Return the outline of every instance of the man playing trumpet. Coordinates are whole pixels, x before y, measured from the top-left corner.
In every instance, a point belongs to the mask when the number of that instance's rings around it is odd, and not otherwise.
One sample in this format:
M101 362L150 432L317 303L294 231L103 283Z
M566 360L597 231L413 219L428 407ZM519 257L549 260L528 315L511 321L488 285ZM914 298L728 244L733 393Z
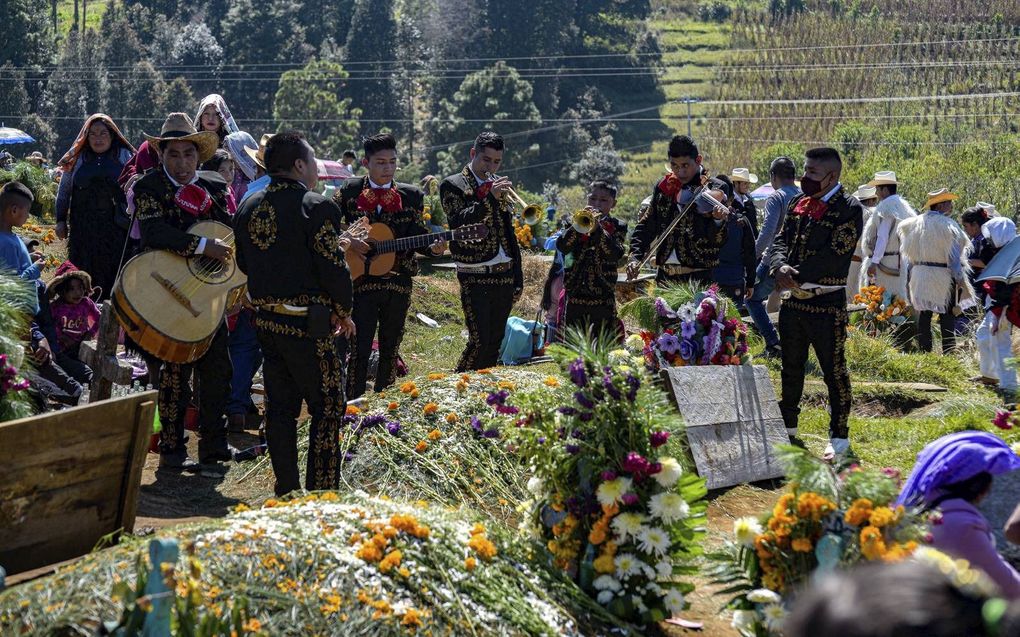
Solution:
M694 281L706 284L710 276L710 270L718 265L720 250L725 240L726 228L724 221L727 215L726 207L714 205L706 195L710 189L720 189L721 183L708 177L697 146L690 137L677 135L670 142L668 149L670 171L655 186L650 207L639 218L630 242L631 254L627 269L628 280L636 279L640 268L653 256L658 267L656 282L673 284Z
M587 206L574 214L572 225L564 230L555 245L564 256L566 303L564 326L587 330L590 326L592 335L619 334L619 322L616 311L615 292L618 265L625 252L626 225L610 215L616 204L617 188L603 179L591 182L587 199Z

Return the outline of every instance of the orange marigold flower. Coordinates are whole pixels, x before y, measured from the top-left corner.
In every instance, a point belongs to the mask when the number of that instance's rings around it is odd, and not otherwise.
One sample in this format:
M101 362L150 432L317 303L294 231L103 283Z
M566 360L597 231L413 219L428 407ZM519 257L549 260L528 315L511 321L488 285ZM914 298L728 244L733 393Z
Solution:
M478 534L471 537L467 545L480 557L485 560L491 560L497 553L496 546L482 534Z
M416 388L415 382L408 381L401 385L400 390L403 393L412 393Z
M415 451L419 453L423 453L427 450L428 446L428 442L421 440L416 444Z
M813 550L813 545L810 539L804 538L797 538L792 541L791 546L792 549L797 552L808 553Z
M547 386L555 388L560 386L560 381L555 377L551 376L547 376L542 382Z
M394 411L398 409L399 405L396 401L393 401L388 404L388 410L390 411Z
M446 377L446 374L442 373L430 373L427 377L428 380L433 381L440 380Z
M472 556L470 556L465 559L464 565L466 570L472 571L476 568L477 564L477 560Z
M433 415L438 411L439 407L436 403L428 402L423 408L423 415Z
M418 389L414 388L410 393L410 397L415 399L419 397L420 393Z
M877 507L871 512L870 523L873 527L881 528L889 525L895 523L897 516L889 507Z
M445 419L447 423L452 424L456 423L459 419L457 415L457 414L451 412L447 414Z
M393 550L386 555L379 564L379 570L383 573L387 573L393 569L400 566L402 558L402 554L400 550Z
M355 405L347 405L346 410L346 415L353 416L361 414L361 409Z
M442 436L442 432L438 429L432 429L427 435L430 440L435 441L439 440Z
M421 613L412 608L406 611L401 620L401 625L414 629L420 628L422 625Z

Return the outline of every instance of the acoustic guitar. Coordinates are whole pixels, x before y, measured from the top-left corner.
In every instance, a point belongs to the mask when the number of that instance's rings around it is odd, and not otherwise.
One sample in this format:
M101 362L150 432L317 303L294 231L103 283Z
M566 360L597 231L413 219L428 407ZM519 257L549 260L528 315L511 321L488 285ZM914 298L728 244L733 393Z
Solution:
M371 249L364 258L351 250L346 251L346 260L353 281L366 275L375 276L384 276L390 273L396 265L396 253L417 249L431 245L438 240L467 242L481 240L488 234L488 227L484 224L471 224L447 231L436 233L417 235L409 237L395 238L389 226L383 223L371 224L366 241Z

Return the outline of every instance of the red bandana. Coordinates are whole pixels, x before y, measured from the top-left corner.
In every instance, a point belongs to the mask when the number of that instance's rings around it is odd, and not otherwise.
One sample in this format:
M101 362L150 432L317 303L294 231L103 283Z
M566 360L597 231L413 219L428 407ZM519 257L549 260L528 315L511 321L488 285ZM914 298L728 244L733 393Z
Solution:
M180 209L189 214L196 217L205 216L213 206L213 200L209 193L204 189L196 184L189 184L178 189L175 198L175 203Z
M657 188L664 194L673 199L676 198L682 189L682 185L674 173L668 172L660 181Z
M402 199L397 189L392 187L388 189L382 188L366 188L362 190L357 200L357 207L359 211L368 212L375 212L378 206L381 206L382 212L389 213L394 213L402 210Z
M476 189L475 193L476 197L479 201L484 200L489 193L492 186L492 182L486 181L479 185Z
M820 199L805 196L798 201L791 214L795 216L806 216L814 221L819 221L824 215L828 208L828 204Z

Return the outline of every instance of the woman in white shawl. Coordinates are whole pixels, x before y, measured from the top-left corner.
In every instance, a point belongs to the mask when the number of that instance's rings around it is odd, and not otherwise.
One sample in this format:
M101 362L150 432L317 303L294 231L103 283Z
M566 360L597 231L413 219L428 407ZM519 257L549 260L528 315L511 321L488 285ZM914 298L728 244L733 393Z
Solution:
M1015 366L1010 362L1013 358L1011 333L1012 325L1007 317L1007 310L1015 285L1008 285L1003 282L989 281L991 291L986 298L984 318L975 335L979 350L981 376L975 380L987 384L996 384L1003 395L1011 399L1017 388ZM986 265L999 267L998 254L1008 261L1004 271L1009 271L1015 252L1001 250L1010 242L1017 239L1015 222L1003 217L993 217L982 225L981 232L991 249L997 252Z
M201 102L193 124L198 131L211 131L218 133L221 148L228 134L239 132L239 128L233 118L222 96L218 94L209 94Z
M955 326L957 312L975 305L974 292L968 277L969 267L967 257L968 238L958 223L948 216L952 210L952 202L959 197L945 189L929 193L925 206L927 213L899 222L897 229L903 265L905 271L907 301L918 315L918 344L921 351L930 352L933 345L931 329L933 314L938 314L941 331L941 348L944 355L955 347Z

